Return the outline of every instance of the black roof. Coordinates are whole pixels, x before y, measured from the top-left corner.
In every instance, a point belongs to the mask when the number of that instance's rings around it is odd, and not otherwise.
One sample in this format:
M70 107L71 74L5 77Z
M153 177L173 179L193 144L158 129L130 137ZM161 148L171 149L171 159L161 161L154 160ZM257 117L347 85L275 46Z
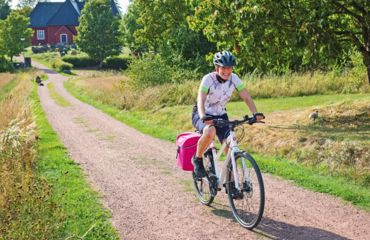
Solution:
M32 11L30 15L30 27L35 27L58 26L62 25L69 26L78 26L79 24L78 18L85 3L84 1L74 1L75 5L73 4L73 0L67 0L64 2L38 2L34 9ZM114 0L110 0L113 15L121 15Z

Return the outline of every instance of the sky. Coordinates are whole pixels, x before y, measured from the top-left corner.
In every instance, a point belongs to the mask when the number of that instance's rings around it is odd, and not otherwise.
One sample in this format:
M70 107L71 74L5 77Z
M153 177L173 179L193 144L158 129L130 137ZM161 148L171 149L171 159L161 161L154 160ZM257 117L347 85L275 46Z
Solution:
M129 0L117 0L118 3L121 8L121 12L124 13L126 12L127 7L129 4ZM14 7L18 4L19 0L10 0L11 2L11 3L12 8L16 8ZM65 0L49 0L48 1L62 2Z

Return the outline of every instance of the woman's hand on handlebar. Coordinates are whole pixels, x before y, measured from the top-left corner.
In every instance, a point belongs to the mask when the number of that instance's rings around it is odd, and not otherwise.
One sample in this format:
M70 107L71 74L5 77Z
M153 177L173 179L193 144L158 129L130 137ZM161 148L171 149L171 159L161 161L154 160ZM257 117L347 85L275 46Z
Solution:
M213 120L212 116L206 115L201 118L201 119L203 122L204 123L207 125L212 125L213 124Z
M260 113L258 112L253 114L253 118L255 119L255 122L262 122L263 119L265 119L265 117L263 113Z

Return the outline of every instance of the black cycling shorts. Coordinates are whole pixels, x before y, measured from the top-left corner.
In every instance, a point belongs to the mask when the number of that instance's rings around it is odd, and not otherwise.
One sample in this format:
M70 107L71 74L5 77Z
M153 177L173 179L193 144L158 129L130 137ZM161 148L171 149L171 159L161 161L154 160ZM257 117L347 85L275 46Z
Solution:
M204 129L206 125L200 118L196 107L194 107L194 109L192 113L192 125L201 133L203 133L203 129ZM222 127L215 127L216 129L216 134L220 142L221 144L225 138L226 139L229 135L230 133L230 129L229 126L224 126ZM218 116L208 115L210 116L214 119L218 119L220 118L225 120L229 120L228 116L225 112L225 114Z

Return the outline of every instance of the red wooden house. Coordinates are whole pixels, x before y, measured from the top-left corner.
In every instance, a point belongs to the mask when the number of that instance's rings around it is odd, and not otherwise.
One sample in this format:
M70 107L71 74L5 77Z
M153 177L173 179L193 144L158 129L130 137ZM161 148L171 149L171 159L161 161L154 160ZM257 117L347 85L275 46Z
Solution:
M48 44L52 45L61 44L72 44L74 39L77 34L76 28L79 24L79 18L85 2L76 0L65 0L65 2L38 2L37 4L30 14L30 26L34 31L32 39L32 45L43 45ZM111 0L112 13L116 16L120 14L114 0Z

